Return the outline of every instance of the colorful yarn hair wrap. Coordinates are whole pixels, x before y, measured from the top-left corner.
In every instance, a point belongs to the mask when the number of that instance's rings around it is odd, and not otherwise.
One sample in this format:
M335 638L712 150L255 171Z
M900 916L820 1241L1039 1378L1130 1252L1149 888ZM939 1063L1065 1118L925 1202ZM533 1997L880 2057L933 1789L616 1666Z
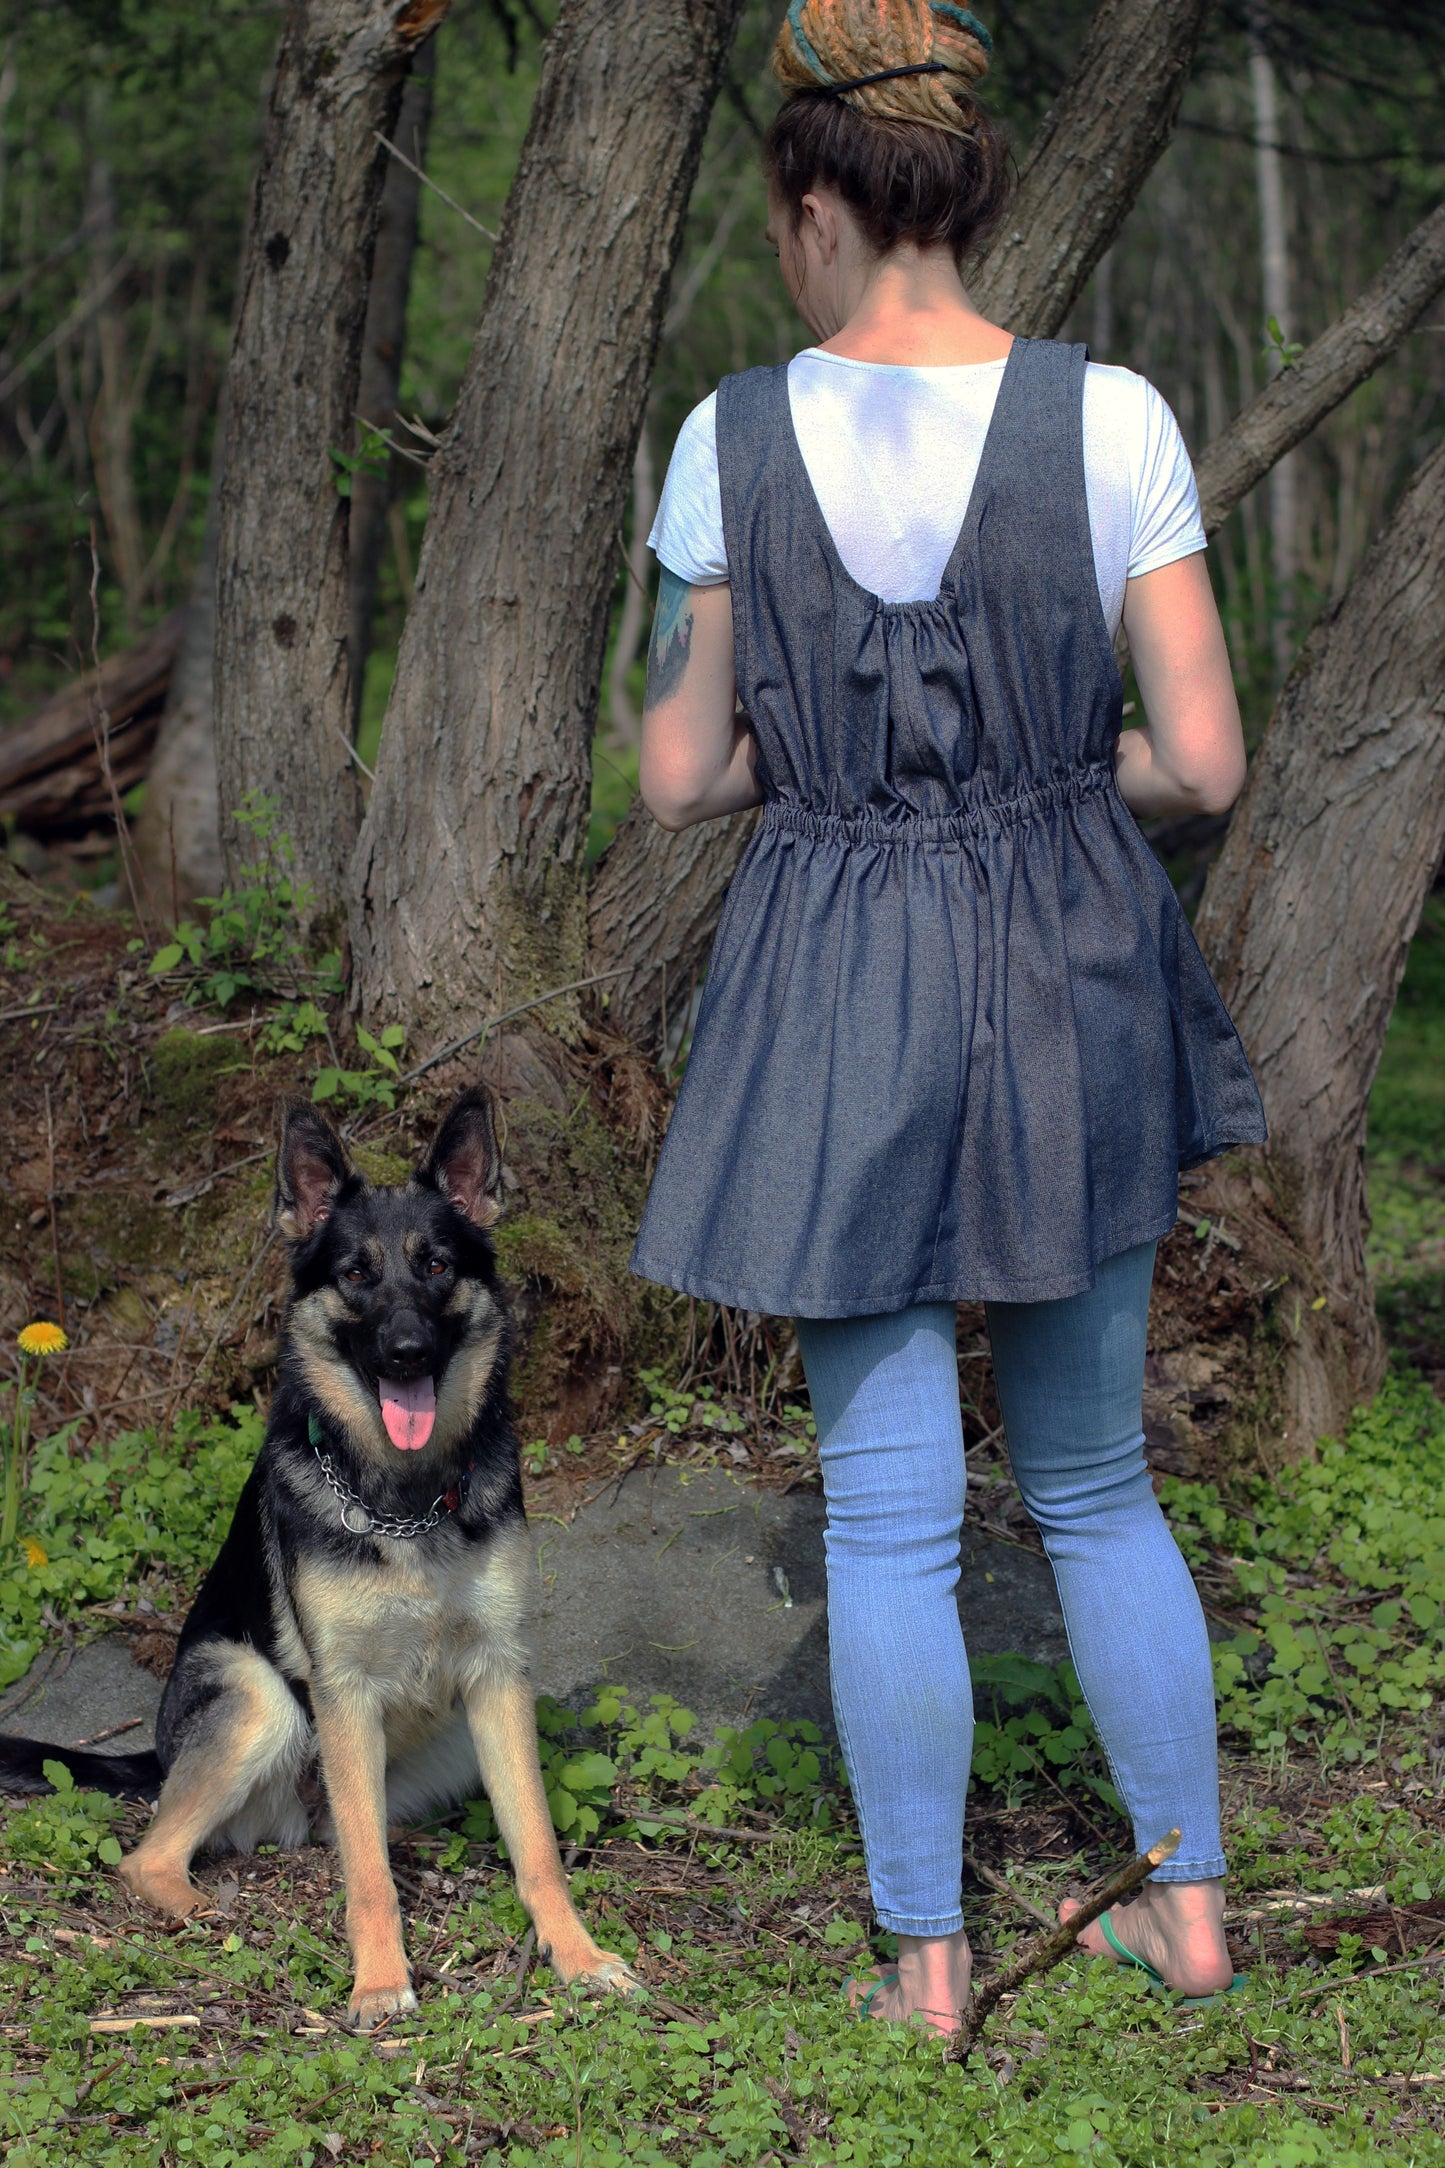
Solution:
M993 39L972 11L953 0L790 0L772 55L773 72L784 88L796 93L821 92L847 99L854 109L872 117L919 121L965 137L973 132L973 87L986 72Z

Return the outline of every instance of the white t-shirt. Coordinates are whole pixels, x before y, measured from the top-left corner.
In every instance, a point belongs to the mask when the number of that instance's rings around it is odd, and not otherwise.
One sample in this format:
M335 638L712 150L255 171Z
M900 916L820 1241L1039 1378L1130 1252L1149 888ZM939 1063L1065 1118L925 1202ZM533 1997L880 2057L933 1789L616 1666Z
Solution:
M1006 362L924 367L861 362L808 348L787 367L791 412L803 459L839 555L852 578L887 602L926 600L935 596L965 515ZM1083 440L1086 492L1101 605L1112 636L1120 623L1126 581L1206 548L1192 464L1172 412L1154 387L1129 369L1089 363L1083 392ZM719 584L729 577L723 530L713 394L692 411L679 434L648 543L664 566L691 585Z

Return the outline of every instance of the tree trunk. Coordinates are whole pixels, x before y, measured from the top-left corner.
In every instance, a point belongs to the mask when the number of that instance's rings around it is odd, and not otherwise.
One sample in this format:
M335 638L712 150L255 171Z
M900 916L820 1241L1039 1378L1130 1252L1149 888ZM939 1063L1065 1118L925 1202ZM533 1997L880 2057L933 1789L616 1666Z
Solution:
M1257 29L1260 10L1254 9L1249 65L1256 141L1256 174L1260 239L1261 286L1266 324L1276 326L1284 343L1291 338L1290 271L1283 156L1280 142L1281 114L1275 70ZM1277 680L1285 676L1293 651L1293 626L1298 564L1297 463L1287 454L1273 465L1269 473L1270 556L1273 575L1272 640ZM1285 357L1277 350L1266 357L1270 376L1278 375Z
M1363 1165L1367 1101L1409 944L1445 845L1445 459L1443 447L1422 468L1341 604L1322 619L1288 681L1204 893L1196 931L1255 1066L1271 1127L1268 1147L1225 1164L1197 1195L1206 1213L1230 1214L1278 1286L1271 1303L1282 1355L1273 1429L1295 1453L1344 1422L1355 1399L1378 1384L1384 1361L1363 1254L1368 1218Z
M222 488L215 661L215 714L223 848L233 871L245 847L234 815L255 790L279 802L281 824L294 842L298 877L312 885L321 917L339 914L360 801L350 747L348 521L332 458L356 444L355 410L372 251L388 155L376 141L377 130L390 135L410 56L445 14L446 0L291 0L270 90L263 147L250 204L228 381L230 446Z
M635 958L627 975L610 982L607 991L608 1021L645 1049L660 1049L663 1012L674 1013L705 968L723 895L756 823L754 811L696 824L675 835L661 831L638 802L624 821L596 870L589 895L590 971L599 975Z
M369 809L355 860L352 943L362 1008L371 1016L403 1017L422 1040L453 1036L457 1020L585 976L584 853L590 794L590 748L620 525L666 293L704 133L743 0L563 0L490 274L480 326L452 422L433 464L430 512ZM565 1036L570 1011L554 1003L547 1021Z
M982 311L1024 335L1047 337L1056 331L1119 230L1148 174L1168 142L1206 11L1206 0L1102 0L1074 77L1048 114L1028 159L1006 224L987 259L969 278L970 293ZM643 1044L653 1043L659 1032L663 987L688 982L705 964L725 890L752 830L748 815L707 824L707 836L665 834L636 803L594 873L588 904L592 970L629 968L611 994L611 1014ZM716 883L710 906L705 888Z
M383 189L361 357L357 412L372 426L389 432L395 423L412 270L417 238L421 180L401 159L391 157ZM358 473L353 479L350 514L350 627L348 649L353 740L360 721L365 670L372 639L372 623L395 476L394 460L380 473ZM416 168L424 166L432 107L437 45L433 37L416 54L404 91L392 140Z
M218 407L206 525L185 614L184 629L148 773L145 795L135 831L135 849L154 900L163 915L204 896L215 897L224 885L214 724L213 665L216 625L216 588L220 526L220 488L225 460L227 399L224 384Z
M638 440L633 470L631 528L626 558L627 580L609 672L609 728L612 739L621 747L636 747L640 738L640 718L633 704L627 678L645 637L650 612L647 585L651 571L647 543L658 508L659 494L646 416Z
M113 656L61 689L18 725L0 733L0 819L13 819L20 831L36 837L78 834L114 821L114 802L102 766L96 731L102 714L109 720L108 747L112 779L122 793L145 777L159 720L173 676L182 633L183 611L174 611L136 647Z

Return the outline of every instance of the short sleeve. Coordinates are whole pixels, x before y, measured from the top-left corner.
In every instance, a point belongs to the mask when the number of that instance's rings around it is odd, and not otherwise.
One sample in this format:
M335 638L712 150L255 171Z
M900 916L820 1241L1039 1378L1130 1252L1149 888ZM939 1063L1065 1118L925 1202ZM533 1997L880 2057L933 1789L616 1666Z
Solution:
M1131 448L1132 514L1127 573L1132 579L1207 548L1193 466L1179 426L1168 404L1153 386L1140 377L1143 395L1138 420L1139 437Z
M716 441L716 393L693 410L682 426L668 468L656 518L647 543L665 568L693 586L724 584L730 577L726 553Z

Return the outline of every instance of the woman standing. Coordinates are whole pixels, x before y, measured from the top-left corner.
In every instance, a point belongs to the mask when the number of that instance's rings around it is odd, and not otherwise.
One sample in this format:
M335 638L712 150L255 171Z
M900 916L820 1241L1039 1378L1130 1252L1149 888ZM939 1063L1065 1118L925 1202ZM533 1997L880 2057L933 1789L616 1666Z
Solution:
M662 567L644 724L641 793L668 828L762 804L762 819L726 898L682 1087L637 1242L634 1270L690 1294L797 1319L825 1484L832 1689L879 1921L898 1935L899 1961L859 2002L870 2014L954 2029L970 1987L959 1892L973 1704L956 1603L965 1470L954 1342L956 1301L983 1299L1015 1477L1053 1562L1077 1671L1141 1846L1180 1826L1176 1857L1084 1942L1197 1995L1228 1986L1211 1663L1199 1599L1155 1500L1142 1449L1142 1376L1154 1246L1176 1219L1178 1169L1265 1134L1261 1105L1238 1039L1136 816L1227 809L1243 783L1245 755L1189 460L1168 407L1144 381L1065 344L1012 338L971 307L958 267L1005 207L1006 147L973 95L987 64L988 32L955 0L792 0L772 64L788 95L768 136L769 239L814 344L785 366L729 377L683 426L652 539ZM1122 615L1148 723L1126 732L1112 641Z

